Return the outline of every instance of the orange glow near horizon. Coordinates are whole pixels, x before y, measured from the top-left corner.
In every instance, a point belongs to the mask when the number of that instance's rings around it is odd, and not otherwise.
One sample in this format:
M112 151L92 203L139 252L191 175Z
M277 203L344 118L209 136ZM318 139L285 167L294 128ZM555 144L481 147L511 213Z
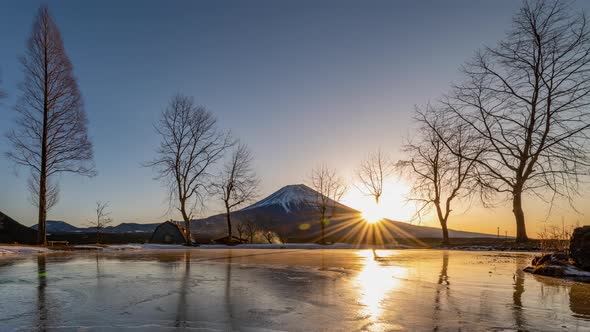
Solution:
M376 204L374 197L365 195L353 185L342 200L342 203L362 212L363 218L369 223L374 223L384 218L399 221L409 221L414 214L414 207L410 204L406 204L406 199L409 194L409 189L407 185L400 181L390 180L384 184L382 197L381 195L379 205Z

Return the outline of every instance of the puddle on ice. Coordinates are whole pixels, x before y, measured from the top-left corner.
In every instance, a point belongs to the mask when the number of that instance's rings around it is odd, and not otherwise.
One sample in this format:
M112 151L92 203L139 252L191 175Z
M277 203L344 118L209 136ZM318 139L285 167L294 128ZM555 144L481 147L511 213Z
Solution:
M590 331L590 285L525 274L521 270L532 259L533 254L420 250L380 250L376 260L370 250L168 250L124 252L22 255L0 259L0 331L24 331L50 329L84 331L136 330L147 331L173 330L310 331L319 330L354 331L436 330L503 331L531 330L538 331Z

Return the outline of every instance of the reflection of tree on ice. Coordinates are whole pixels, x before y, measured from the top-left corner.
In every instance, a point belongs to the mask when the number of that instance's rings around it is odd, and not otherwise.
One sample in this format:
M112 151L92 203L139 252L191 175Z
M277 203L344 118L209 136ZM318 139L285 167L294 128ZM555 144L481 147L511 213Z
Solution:
M37 256L38 278L38 285L37 302L38 318L37 327L42 331L46 330L48 315L46 300L46 289L47 283L46 276L46 258L44 254L40 254Z
M514 279L513 306L513 314L516 327L518 330L522 330L526 324L526 322L523 316L522 295L525 291L524 286L524 271L522 270L522 266L526 266L528 262L528 258L518 258L516 266L516 271L514 275Z
M181 281L180 286L179 295L179 299L177 307L177 314L175 320L175 327L187 327L187 301L186 297L188 289L188 284L190 273L191 258L191 254L190 250L187 250L184 255L185 265L184 274Z

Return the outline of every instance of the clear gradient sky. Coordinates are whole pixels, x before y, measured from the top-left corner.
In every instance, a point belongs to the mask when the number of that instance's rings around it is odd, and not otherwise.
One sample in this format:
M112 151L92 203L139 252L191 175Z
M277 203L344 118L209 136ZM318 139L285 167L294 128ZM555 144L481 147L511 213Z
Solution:
M411 135L412 107L437 99L459 75L458 67L482 45L492 45L504 35L520 2L511 0L495 1L94 1L50 1L49 8L60 29L85 101L98 175L91 179L66 175L61 180L61 201L49 214L49 219L62 220L81 226L91 217L95 200L109 201L116 222L157 222L177 215L167 213L166 193L150 169L141 167L141 163L153 158L158 139L152 127L171 96L179 92L190 95L217 115L221 127L229 129L251 147L255 158L255 168L262 181L260 193L261 198L285 185L305 182L313 166L323 162L337 168L345 178L352 179L354 169L367 153L380 147L395 159L399 157L404 136ZM3 135L13 124L15 113L12 109L19 94L17 87L23 76L17 57L22 56L40 1L1 1L0 6L0 67L2 86L9 96L0 103L0 131ZM0 154L0 210L27 225L36 223L36 211L27 200L26 183L28 171L16 168ZM514 235L514 222L508 205L486 210L475 204L465 213L461 213L449 223L451 228L495 233L498 226ZM562 215L568 223L590 224L590 194L577 200L582 214L576 214L565 204L555 207L549 219L561 223ZM547 216L548 205L530 197L526 203L529 231L533 236ZM398 219L405 217L392 202L387 216ZM345 202L354 207L360 205L353 191ZM204 215L220 212L219 204L211 203ZM400 201L398 190L391 189L389 201ZM590 11L590 2L578 1L575 6ZM9 148L3 136L0 147L3 153ZM436 226L436 219L427 219L424 224Z

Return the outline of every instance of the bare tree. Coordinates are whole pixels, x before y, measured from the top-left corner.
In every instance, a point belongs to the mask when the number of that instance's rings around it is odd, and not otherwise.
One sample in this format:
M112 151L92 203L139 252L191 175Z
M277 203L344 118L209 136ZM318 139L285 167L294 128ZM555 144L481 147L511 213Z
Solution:
M107 211L109 203L105 202L97 201L95 210L96 218L95 220L89 222L89 226L95 229L96 235L97 243L100 243L100 237L103 230L107 226L113 222L112 218L110 218L111 212Z
M312 170L311 181L311 186L317 193L316 197L313 196L311 204L316 207L320 215L321 235L320 243L325 245L325 228L335 211L338 201L340 201L347 188L341 178L337 174L336 170L328 168L326 165L322 165Z
M498 46L481 49L472 60L464 66L465 79L446 100L449 111L455 116L455 121L465 123L478 134L477 139L485 144L485 151L477 160L480 184L511 200L517 228L516 241L521 242L528 241L523 206L523 194L530 193L542 199L563 197L569 200L578 193L580 177L587 173L590 166L588 145L590 124L590 78L590 31L584 13L574 13L567 2L556 1L525 1L522 7L514 17L512 29ZM462 154L452 148L454 154Z
M232 236L231 213L233 209L253 200L256 196L256 192L258 187L259 181L251 167L252 159L251 154L245 144L239 144L232 154L230 158L225 165L219 177L219 181L215 184L224 203L228 230L228 238L231 244Z
M46 210L48 211L54 207L58 203L60 191L59 184L55 182L48 178L46 184ZM39 207L39 194L38 196L40 185L39 178L38 174L32 172L28 180L28 190L30 195L29 200L35 207Z
M246 233L246 225L243 223L241 222L237 224L236 229L237 232L240 239L244 239L244 237Z
M245 228L245 233L243 233L247 236L249 243L253 244L252 243L254 242L254 238L257 232L258 232L258 228L256 224L255 224L253 220L247 219L243 224Z
M202 205L204 196L208 192L211 181L211 168L222 157L225 150L233 144L230 134L219 130L214 115L201 106L196 106L192 98L180 94L173 97L168 106L162 113L161 118L155 129L162 139L157 152L157 158L145 164L158 172L157 178L163 181L169 189L169 199L170 207L175 207L181 214L186 226L186 245L192 245L191 236L191 221L198 205Z
M38 196L38 244L46 244L46 219L48 207L47 193L57 189L48 185L49 179L53 179L58 173L73 173L86 176L96 175L92 161L93 157L92 146L87 134L87 121L82 100L74 74L72 65L66 54L61 36L57 26L49 14L47 7L41 7L34 23L32 34L28 42L26 55L20 59L24 69L25 78L21 87L22 95L16 107L18 114L16 124L18 128L10 131L7 136L12 145L12 150L5 155L19 165L26 166L31 170Z
M467 125L449 123L443 113L429 105L423 110L417 109L415 120L418 124L418 129L415 136L414 142L410 141L406 143L403 149L409 159L399 161L396 165L401 174L407 174L412 184L409 200L418 203L417 216L433 208L442 228L443 244L449 244L448 223L453 200L470 196L476 188L475 171L476 161L482 150L473 144L471 134ZM446 146L450 146L459 153L453 155ZM467 160L465 156L471 157Z
M363 160L356 172L359 183L357 187L363 194L374 197L376 204L379 204L379 200L383 193L383 188L384 180L392 173L392 165L390 161L380 149L376 152L368 155L367 159Z

